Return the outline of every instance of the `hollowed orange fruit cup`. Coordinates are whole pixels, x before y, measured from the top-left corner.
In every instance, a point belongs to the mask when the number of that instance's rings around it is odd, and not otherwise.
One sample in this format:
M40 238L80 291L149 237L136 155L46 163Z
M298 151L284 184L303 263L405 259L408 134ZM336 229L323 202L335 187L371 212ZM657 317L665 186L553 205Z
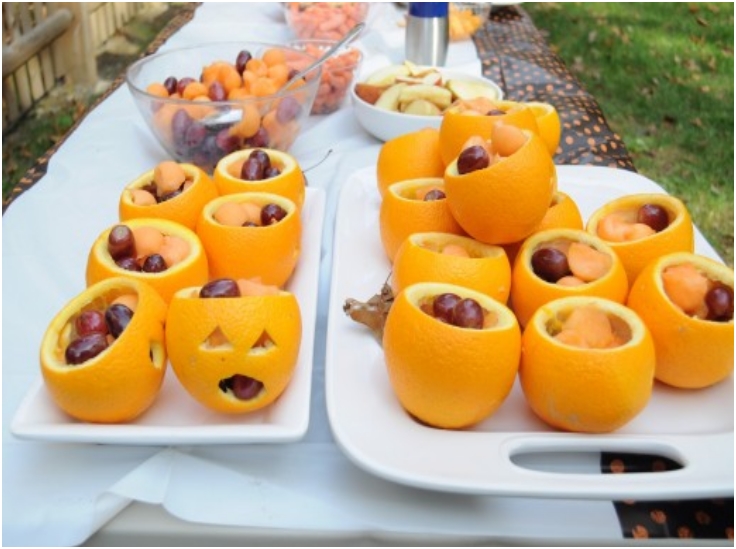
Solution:
M550 206L553 192L553 182L554 166L542 140L532 132L525 131L528 140L515 153L485 168L459 175L456 158L447 166L444 177L448 206L453 216L464 230L475 239L490 244L507 244L520 241L532 233L542 220Z
M576 203L570 196L563 192L559 191L555 191L552 196L551 203L540 224L536 227L532 233L540 232L544 230L561 228L580 230L584 229L583 219ZM523 241L507 244L503 246L512 264L523 242Z
M512 278L510 298L510 304L522 327L526 325L537 310L547 303L560 298L588 296L605 298L620 303L624 303L628 293L629 285L622 262L610 247L600 239L581 230L567 229L551 229L536 233L525 241L515 259L512 271ZM586 244L595 250L604 254L610 258L610 267L606 273L597 279L578 286L566 286L546 281L535 274L532 265L532 257L535 251L542 247L560 241L575 242Z
M511 281L511 270L509 260L501 247L484 244L467 237L443 233L414 233L404 240L394 259L391 282L394 294L398 294L401 290L410 285L421 282L440 282L464 286L483 293L505 304L509 296ZM467 255L459 255L452 250L464 250Z
M384 327L383 346L389 378L394 391L405 410L420 421L432 426L450 429L459 429L470 426L490 416L502 405L509 393L516 377L520 353L520 330L513 313L504 305L484 294L461 286L441 283L419 283L407 287L395 297ZM462 328L442 322L422 310L423 301L445 293L453 293L462 298L473 298L487 313L495 317L495 323L487 328L477 329Z
M646 406L650 399L654 381L655 353L653 341L645 325L635 313L621 304L595 297L567 297L550 302L538 309L525 329L522 338L522 348L519 377L524 395L528 404L541 419L553 427L568 431L592 433L603 433L617 430L635 418ZM607 315L614 333L622 341L621 345L608 348L584 348L563 342L555 338L562 324L575 309L591 305Z
M120 276L145 282L155 289L168 304L176 290L193 285L204 284L208 279L208 265L205 251L200 240L194 232L181 224L163 219L145 218L129 219L124 224L133 229L137 227L150 227L159 231L164 235L173 235L182 239L189 245L189 253L185 259L162 272L154 273L128 271L116 265L107 249L108 239L112 226L103 231L94 242L89 252L86 270L87 286L108 278Z
M125 187L119 199L119 216L121 221L140 218L156 218L165 219L179 223L193 230L195 226L201 210L206 203L218 196L217 189L211 179L203 170L192 164L179 164L187 175L187 180L191 181L191 185L179 195L157 204L143 205L134 202L132 191L143 188L154 180L154 170L147 171Z
M445 166L440 156L439 143L439 129L428 127L417 131L407 133L386 141L381 147L377 160L376 173L379 192L383 199L389 186L395 183L412 179L423 178L442 177Z
M636 220L636 214L639 208L645 204L654 204L662 206L668 212L669 224L664 230L640 239L628 241L613 241L606 239L607 244L614 250L624 264L629 280L632 284L645 265L656 258L669 253L694 251L694 232L691 217L685 205L677 198L667 194L644 193L624 196L607 203L592 214L586 225L586 230L593 235L599 236L599 225L604 217L613 213L622 213L632 221Z
M274 295L209 298L198 298L200 287L181 289L172 299L167 316L166 342L172 367L181 384L192 397L205 407L223 413L246 413L266 407L277 399L288 386L296 366L301 340L301 318L298 302L292 294L283 291ZM245 376L263 384L252 398L242 399L237 397L226 382L236 375Z
M532 110L536 120L539 135L545 143L550 154L550 156L554 156L559 144L561 136L561 124L559 114L554 106L545 102L526 102L525 105Z
M433 188L445 192L445 184L442 178L419 178L395 183L389 186L380 206L379 218L381 242L388 258L392 262L400 246L407 237L416 232L438 232L456 234L464 234L463 230L450 212L446 199L425 201L420 196L424 189Z
M44 382L54 402L69 415L81 421L97 423L120 423L134 420L149 408L157 397L166 369L166 351L164 343L164 326L166 315L166 304L153 288L140 280L115 277L94 284L69 301L50 323L42 339L40 351L40 363ZM131 295L137 297L137 305L130 322L118 337L98 355L78 365L67 365L64 356L73 328L74 318L84 310L98 310L103 312L116 298Z
M494 101L494 103L504 114L488 115L471 112L461 112L452 107L447 110L443 115L439 131L439 148L443 164L447 166L457 158L468 139L475 136L480 137L485 140L491 139L493 127L498 121L537 134L539 130L535 113L527 104L505 100Z
M207 253L211 278L259 278L263 284L283 287L293 273L300 255L302 230L300 214L294 202L278 194L249 192L221 196L207 204L202 211L197 227L197 232ZM252 203L261 208L270 203L278 204L288 213L280 222L267 226L230 226L219 223L214 216L218 208L227 202L244 203Z
M245 180L240 177L242 166L245 161L255 149L245 149L227 155L218 162L214 170L213 179L220 195L251 192L273 193L287 198L296 204L298 208L302 207L305 197L306 180L300 166L294 157L284 152L273 149L260 149L267 153L273 166L277 167L281 171L280 175L262 180L254 181Z
M734 282L733 270L722 264L700 255L680 252L658 257L646 266L632 286L627 303L643 320L653 335L657 358L656 379L676 387L692 389L702 388L721 382L733 372L734 362L734 320L725 321L706 320L685 313L679 306L675 305L665 291L662 274L668 267L686 264L691 264L713 282L721 282L733 290Z

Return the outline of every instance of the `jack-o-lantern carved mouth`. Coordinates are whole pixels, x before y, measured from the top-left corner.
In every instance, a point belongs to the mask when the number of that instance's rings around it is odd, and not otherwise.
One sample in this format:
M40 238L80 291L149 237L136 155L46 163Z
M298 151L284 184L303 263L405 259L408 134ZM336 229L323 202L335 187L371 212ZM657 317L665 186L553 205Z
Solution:
M218 383L218 387L223 393L230 394L239 400L250 400L255 398L260 395L264 387L263 382L259 380L243 374L235 374L230 377L221 379ZM217 326L204 341L202 345L204 349L213 350L222 350L233 349L233 345L221 328ZM248 353L257 353L269 350L275 348L275 344L268 332L264 330L255 342Z
M220 380L218 384L220 390L226 393L230 393L236 398L240 400L250 400L257 397L261 392L264 386L262 382L251 377L239 374L236 374L230 377Z

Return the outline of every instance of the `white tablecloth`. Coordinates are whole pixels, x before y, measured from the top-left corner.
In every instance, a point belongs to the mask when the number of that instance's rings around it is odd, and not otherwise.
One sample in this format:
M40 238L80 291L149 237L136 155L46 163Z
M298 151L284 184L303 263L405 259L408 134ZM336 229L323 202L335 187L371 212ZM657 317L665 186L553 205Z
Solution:
M309 185L326 191L327 203L322 257L310 424L304 440L291 444L188 447L135 447L34 442L15 439L9 432L9 424L23 396L40 377L37 347L50 319L73 296L83 290L86 256L93 238L117 219L117 200L123 185L167 157L137 113L128 89L122 86L93 111L52 157L45 177L16 200L3 217L3 443L3 541L5 545L79 545L129 504L136 501L159 505L176 518L194 523L243 527L242 543L247 545L249 529L271 532L275 541L293 531L340 533L356 543L380 539L380 534L405 534L410 542L431 544L447 535L456 542L519 543L605 543L623 540L612 502L487 497L428 492L388 482L361 470L348 460L334 443L329 427L324 396L325 345L333 229L338 192L351 171L375 164L380 144L361 129L348 106L327 117L313 117L291 152L308 172ZM291 39L279 4L205 4L197 10L194 19L171 38L162 49L211 40L242 39L281 42ZM387 62L403 61L403 31L393 4L382 4L360 46L366 54L365 71ZM452 44L447 65L481 74L472 43ZM171 544L186 544L180 531L169 531Z

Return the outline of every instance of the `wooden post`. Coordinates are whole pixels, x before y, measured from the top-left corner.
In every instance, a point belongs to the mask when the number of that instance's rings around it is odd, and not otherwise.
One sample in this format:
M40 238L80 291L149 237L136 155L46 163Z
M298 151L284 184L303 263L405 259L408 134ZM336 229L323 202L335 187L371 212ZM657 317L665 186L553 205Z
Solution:
M84 2L74 3L61 2L50 4L57 9L65 8L73 14L73 21L66 33L59 38L54 49L55 61L64 74L68 75L74 84L94 85L98 79L96 61L96 52L93 44L88 17L89 4Z

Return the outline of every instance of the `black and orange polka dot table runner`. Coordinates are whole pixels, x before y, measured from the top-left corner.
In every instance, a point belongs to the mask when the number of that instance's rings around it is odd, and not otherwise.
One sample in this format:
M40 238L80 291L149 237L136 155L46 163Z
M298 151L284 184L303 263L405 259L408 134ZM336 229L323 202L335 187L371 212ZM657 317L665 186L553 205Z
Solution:
M560 58L552 52L530 18L523 10L516 7L505 7L493 10L491 20L474 37L484 75L498 83L504 91L506 99L516 101L538 101L553 104L560 115L562 127L561 141L554 159L557 164L588 164L634 170L633 163L621 138L610 129L595 98L588 93L571 73Z

